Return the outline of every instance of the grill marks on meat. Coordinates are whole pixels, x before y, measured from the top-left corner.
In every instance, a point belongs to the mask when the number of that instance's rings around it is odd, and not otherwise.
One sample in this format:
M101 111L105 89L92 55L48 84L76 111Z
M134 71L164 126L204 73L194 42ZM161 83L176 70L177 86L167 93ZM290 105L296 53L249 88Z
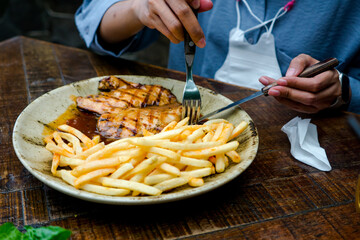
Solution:
M143 108L139 108L117 109L114 112L102 114L99 119L97 124L98 130L104 137L117 139L134 136L142 136L144 128L149 131L153 133L157 133L161 131L167 124L173 121L180 121L181 115L181 105L177 103L164 106L154 106Z
M114 76L110 76L100 80L99 83L98 89L104 91L108 91L116 89L123 89L136 88L140 88L142 85L143 84L128 82L120 78L118 78Z
M121 89L113 90L108 93L102 93L100 94L108 97L112 97L121 101L127 102L129 106L134 107L158 106L168 105L176 102L176 98L169 90L157 85L144 85L138 89L137 88L129 89Z
M146 85L130 83L126 82L126 81L112 76L112 77L100 81L99 85L99 89L104 90L111 90L108 92L101 92L97 95L92 95L85 97L79 97L76 99L78 107L82 109L100 114L111 112L113 108L123 108L134 107L143 108L147 106L162 106L177 102L176 97L167 89L158 85ZM119 80L115 82L114 78ZM114 89L115 87L119 87L118 89Z
M132 105L132 107L160 106L161 106L177 102L176 97L172 94L170 90L163 87L159 85L145 85L138 83L131 83L117 77L113 76L100 80L99 85L99 90L106 91L111 91L106 95L113 97L126 101ZM104 95L107 93L100 93Z
M77 105L81 109L99 114L107 113L112 111L116 108L122 108L124 109L130 106L127 102L116 99L112 97L108 97L103 95L89 95L91 96L83 97L79 97L76 99Z
M131 83L117 77L113 76L100 80L98 89L102 91L97 95L91 95L84 97L77 97L76 101L78 108L101 115L97 123L97 129L100 134L107 138L117 139L134 136L142 136L143 128L153 133L159 133L169 122L181 120L181 106L177 101L175 96L167 89L159 85L145 85L137 83Z

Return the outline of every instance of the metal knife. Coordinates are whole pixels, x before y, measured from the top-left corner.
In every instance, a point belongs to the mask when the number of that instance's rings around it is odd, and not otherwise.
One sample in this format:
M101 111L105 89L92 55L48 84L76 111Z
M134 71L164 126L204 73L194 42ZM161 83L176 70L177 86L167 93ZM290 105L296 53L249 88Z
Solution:
M307 78L315 76L325 71L332 69L338 65L339 61L335 58L331 58L324 60L308 67L303 72L298 75L298 77L307 77ZM232 108L250 100L263 95L268 96L268 91L269 91L271 87L277 86L276 82L264 87L259 91L249 96L230 104L229 105L214 111L203 116L198 121L202 121L214 115L224 111Z

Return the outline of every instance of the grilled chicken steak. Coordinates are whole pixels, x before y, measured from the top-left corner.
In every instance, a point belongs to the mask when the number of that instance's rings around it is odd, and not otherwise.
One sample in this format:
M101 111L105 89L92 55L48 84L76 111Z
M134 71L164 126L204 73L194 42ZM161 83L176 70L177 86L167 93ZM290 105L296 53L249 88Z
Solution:
M134 108L122 109L118 108L113 111L114 112L102 114L98 120L97 126L98 130L104 137L117 139L134 136L142 136L144 128L149 131L153 133L157 133L161 131L166 125L173 121L180 121L181 115L181 105L178 103L162 106L152 106L144 108Z
M76 101L77 103L78 108L88 111L96 113L100 115L100 114L112 112L116 108L126 109L126 108L130 107L128 103L125 101L117 99L112 97L108 97L104 95L90 95L86 97L77 97Z
M108 91L116 89L121 89L136 88L140 88L142 85L143 84L128 82L120 78L114 76L110 76L100 80L99 83L98 89L102 91Z
M91 95L84 97L77 97L76 101L78 108L101 115L98 121L97 126L98 132L104 137L116 139L134 136L141 136L143 128L153 133L158 133L169 123L174 120L179 121L181 117L181 106L177 101L175 96L167 89L159 85L145 85L137 83L131 83L117 77L112 76L100 80L98 89L102 91L96 95Z
M113 108L121 108L125 109L129 107L134 107L143 108L147 106L161 106L177 102L176 97L167 89L158 85L144 85L136 83L129 83L124 80L111 76L113 77L106 78L100 81L99 86L99 90L111 90L108 92L101 92L97 95L92 95L85 97L77 97L76 101L79 108L99 114L102 114L106 112L111 112Z

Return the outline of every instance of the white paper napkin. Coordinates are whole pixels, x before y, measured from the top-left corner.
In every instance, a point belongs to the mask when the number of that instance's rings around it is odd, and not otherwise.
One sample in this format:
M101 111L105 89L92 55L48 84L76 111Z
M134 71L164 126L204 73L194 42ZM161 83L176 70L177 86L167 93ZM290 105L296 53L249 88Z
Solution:
M318 139L317 129L315 125L309 122L312 119L301 119L300 117L296 117L283 126L281 130L287 134L291 145L291 151L290 151L294 158L304 163L323 171L330 171L331 167L329 162L325 151L320 145Z

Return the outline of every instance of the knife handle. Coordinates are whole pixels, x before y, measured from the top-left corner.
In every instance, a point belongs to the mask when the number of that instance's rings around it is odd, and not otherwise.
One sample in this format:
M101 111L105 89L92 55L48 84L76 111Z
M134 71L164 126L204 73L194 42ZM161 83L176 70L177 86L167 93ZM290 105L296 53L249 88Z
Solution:
M308 78L313 77L328 70L330 70L336 67L339 63L339 61L335 58L329 58L315 64L308 67L302 72L297 76L299 77ZM268 92L270 89L270 88L279 85L275 82L271 84L262 88L261 91L265 94L263 95L268 96Z
M329 58L327 59L322 61L308 67L302 72L297 76L307 78L313 77L325 71L335 68L339 63L339 61L335 58Z

